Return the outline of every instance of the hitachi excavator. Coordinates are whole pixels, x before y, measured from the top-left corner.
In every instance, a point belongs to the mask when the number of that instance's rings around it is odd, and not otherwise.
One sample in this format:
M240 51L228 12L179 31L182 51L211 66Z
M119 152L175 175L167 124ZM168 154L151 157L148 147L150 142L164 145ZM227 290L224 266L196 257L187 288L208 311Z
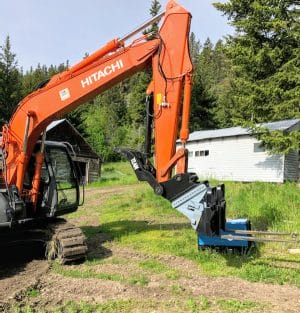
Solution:
M225 230L225 213L224 184L211 188L207 182L200 183L195 173L187 173L187 160L188 152L185 145L189 135L189 122L192 70L192 65L189 53L189 33L191 14L173 0L167 3L166 10L121 39L115 39L74 66L44 82L36 90L21 101L10 120L3 128L1 142L0 228L1 243L8 244L20 240L31 240L42 240L48 244L48 252L51 257L56 257L63 263L84 259L87 250L85 238L80 229L70 224L58 216L77 210L80 200L79 173L73 163L67 146L61 143L46 141L46 127L54 120L63 116L128 77L148 67L152 67L152 79L147 90L148 100L146 105L147 121L145 140L145 151L141 152L130 149L119 148L118 151L128 158L138 179L149 183L155 193L169 200L174 208L186 216L197 233L207 236L219 235L220 231ZM161 19L159 31L154 34L147 34L135 39L137 34ZM179 133L181 148L175 149ZM154 153L155 167L150 161ZM154 151L150 150L154 136Z
M139 180L147 181L156 193L171 201L172 206L187 216L196 230L201 230L208 234L216 232L219 228L225 208L224 193L222 187L212 188L198 182L196 174L186 173L188 151L183 147L189 136L188 126L189 122L192 68L189 52L189 33L191 14L174 1L170 0L166 6L166 10L123 38L112 40L100 49L72 67L39 85L39 88L22 100L16 109L8 124L4 125L2 132L1 151L0 230L5 243L16 240L16 234L22 233L22 240L42 239L53 243L48 250L64 263L84 258L87 249L84 237L80 229L57 217L76 210L79 204L79 175L72 161L67 147L63 144L46 140L46 127L54 120L68 113L128 77L148 67L152 67L152 80L148 86L147 119L146 148L144 152L127 149L117 149L128 158ZM159 31L155 34L147 34L135 39L139 32L162 19ZM155 167L150 163L152 130L155 138ZM179 150L175 149L178 132L182 146ZM172 177L172 170L176 166L176 175Z

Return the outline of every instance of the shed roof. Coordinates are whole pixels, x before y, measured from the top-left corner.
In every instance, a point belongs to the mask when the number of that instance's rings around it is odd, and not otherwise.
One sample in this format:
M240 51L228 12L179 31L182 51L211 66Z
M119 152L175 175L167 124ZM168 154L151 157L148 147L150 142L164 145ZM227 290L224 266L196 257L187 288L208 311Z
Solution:
M66 119L59 119L61 120L56 120L52 122L47 126L46 131L47 132L54 128L58 125L64 122Z
M51 122L46 129L46 131L48 134L47 139L62 142L67 142L71 144L76 155L80 157L84 157L95 158L100 159L100 157L78 131L67 119L62 119Z
M241 136L246 135L250 135L251 133L250 129L239 127L230 127L232 128L227 128L211 130L196 131L190 134L188 141L195 141L209 139L227 137ZM300 125L300 119L291 119L287 120L283 120L274 122L264 123L257 125L268 129L271 131L279 130L282 131L287 131L291 128L298 124Z

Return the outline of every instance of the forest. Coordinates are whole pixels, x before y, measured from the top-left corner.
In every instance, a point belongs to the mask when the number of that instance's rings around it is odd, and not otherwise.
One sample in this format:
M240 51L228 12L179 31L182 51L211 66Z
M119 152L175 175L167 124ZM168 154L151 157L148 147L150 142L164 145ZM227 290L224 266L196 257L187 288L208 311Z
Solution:
M277 131L271 133L259 127L259 123L288 119L300 118L300 48L299 0L230 0L225 3L213 3L215 9L220 11L234 28L234 34L213 43L209 38L204 42L199 42L194 33L190 33L190 52L194 67L190 125L190 131L228 127L239 125L250 128L262 141L270 151L286 153L299 148L300 136L299 131L286 134ZM125 146L142 149L144 137L145 101L145 91L151 78L151 71L147 70L137 74L105 92L66 116L101 156L104 161L115 161L120 157L113 152L114 146ZM40 64L25 71L18 62L18 57L13 51L9 35L0 46L0 127L8 121L20 101L51 76L68 68L69 62L57 65L44 65ZM154 16L160 11L161 6L158 0L152 0L150 15ZM158 30L158 25L152 25L148 31Z

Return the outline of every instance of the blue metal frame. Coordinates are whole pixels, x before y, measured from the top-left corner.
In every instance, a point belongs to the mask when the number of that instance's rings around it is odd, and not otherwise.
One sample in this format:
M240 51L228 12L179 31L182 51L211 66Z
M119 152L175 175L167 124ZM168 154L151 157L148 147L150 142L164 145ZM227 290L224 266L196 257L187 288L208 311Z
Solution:
M242 248L247 249L251 246L251 242L244 240L246 241L240 240L235 240L221 239L220 235L229 235L227 234L236 235L231 231L236 230L249 230L251 229L250 222L248 219L236 219L234 220L227 220L225 226L226 231L220 230L220 234L219 236L215 236L209 237L205 235L198 233L198 242L199 248L204 248L209 247L213 248L217 247L232 248ZM247 236L249 235L245 235L243 236Z

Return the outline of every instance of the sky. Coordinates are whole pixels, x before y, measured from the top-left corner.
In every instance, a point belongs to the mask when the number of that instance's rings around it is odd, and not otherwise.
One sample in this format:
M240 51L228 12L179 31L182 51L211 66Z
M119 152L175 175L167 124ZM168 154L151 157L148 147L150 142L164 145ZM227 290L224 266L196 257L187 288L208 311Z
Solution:
M32 66L36 67L38 63L49 66L50 64L57 65L68 60L71 66L81 60L85 53L91 53L98 49L113 38L120 38L150 18L149 11L152 0L42 0L0 0L0 46L4 43L6 36L10 36L12 50L16 55L18 65L26 71ZM202 43L209 37L214 42L233 32L226 19L212 5L213 0L176 0L183 6L191 12L193 16L191 29ZM159 0L164 8L168 0Z

